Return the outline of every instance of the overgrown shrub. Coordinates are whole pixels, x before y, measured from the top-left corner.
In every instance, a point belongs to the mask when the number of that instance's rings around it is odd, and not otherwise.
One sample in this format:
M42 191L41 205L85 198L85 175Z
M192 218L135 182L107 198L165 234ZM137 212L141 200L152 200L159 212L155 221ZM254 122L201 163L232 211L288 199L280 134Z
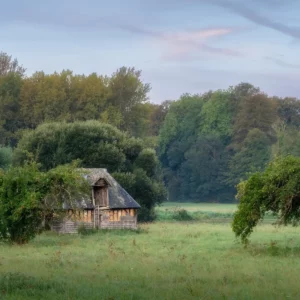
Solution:
M21 244L26 243L40 232L42 223L45 217L54 212L66 202L72 207L74 200L87 194L89 187L86 181L78 170L76 164L72 165L60 166L47 172L40 171L38 165L34 163L25 163L24 166L11 168L0 175L0 239Z
M180 221L189 221L193 220L193 218L186 210L181 208L182 209L178 209L174 211L174 219Z
M144 206L142 206L138 211L138 221L143 222L151 222L155 220L156 218L156 216L155 209L153 208L150 209Z

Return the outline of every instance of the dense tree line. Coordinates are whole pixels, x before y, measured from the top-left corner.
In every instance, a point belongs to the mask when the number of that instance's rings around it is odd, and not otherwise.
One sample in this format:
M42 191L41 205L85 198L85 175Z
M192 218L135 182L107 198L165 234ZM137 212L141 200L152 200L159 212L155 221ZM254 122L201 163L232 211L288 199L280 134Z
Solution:
M150 182L158 185L162 178L156 171L160 166L152 149L157 151L170 200L183 201L234 201L235 185L257 171L263 171L267 163L277 156L293 155L300 156L300 102L294 98L269 97L257 88L247 83L242 83L234 87L195 95L185 94L175 101L166 101L159 105L149 102L150 84L142 82L141 71L131 68L122 67L110 76L96 74L78 75L69 70L51 74L37 72L30 76L26 76L25 68L19 64L17 60L2 52L0 58L0 168L7 168L13 157L16 165L22 163L26 158L24 151L31 152L46 170L61 164L68 163L74 159L81 159L82 165L93 167L107 167L134 194L143 184L137 181L141 178L150 186ZM138 149L138 153L143 153L144 157L130 156ZM108 140L105 131L112 132L113 140ZM143 167L139 169L138 164L143 162ZM159 196L158 203L165 196ZM126 140L134 145L128 146ZM131 139L132 136L143 140ZM96 123L88 122L93 119ZM11 148L16 149L13 154Z
M96 120L113 125L122 130L129 132L132 136L142 137L157 136L160 125L166 113L166 104L156 105L148 102L148 94L150 90L150 84L142 82L141 71L132 68L122 67L110 76L103 76L95 73L88 75L78 75L69 70L65 70L60 73L47 74L38 71L31 76L25 76L25 69L19 65L18 61L5 53L0 52L0 144L8 146L15 146L24 129L34 129L41 123L53 121L64 121L69 122L91 120Z
M297 99L291 98L282 99L274 97L269 97L248 83L242 83L234 87L231 87L227 90L221 90L200 95L183 95L179 100L172 103L160 132L159 154L164 170L165 180L169 190L169 196L171 200L184 201L192 200L201 201L234 201L235 187L240 181L247 179L250 174L257 171L263 171L267 163L275 157L290 154L300 156L299 134L300 116L300 103Z

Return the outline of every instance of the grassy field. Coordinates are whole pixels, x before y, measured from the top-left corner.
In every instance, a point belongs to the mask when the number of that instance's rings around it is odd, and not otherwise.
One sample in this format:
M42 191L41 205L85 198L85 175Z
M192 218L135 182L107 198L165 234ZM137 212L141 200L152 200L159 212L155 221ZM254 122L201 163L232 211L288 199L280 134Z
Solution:
M213 222L211 221L220 222L231 222L234 213L237 208L237 204L229 204L207 203L184 203L166 202L156 208L157 217L159 221L172 221L177 220L186 221L190 220L206 222L205 221Z
M236 241L228 223L221 224L198 222L159 222L142 226L137 232L127 231L102 231L88 236L72 235L57 235L53 233L45 233L38 237L27 245L21 246L0 245L0 299L147 299L299 299L300 293L298 279L300 272L300 228L287 227L278 229L268 224L259 226L253 234L250 246L246 249ZM201 209L206 209L205 205L200 205ZM221 207L216 210L226 209Z
M160 207L159 205L158 210L164 210L169 209L182 208L188 211L189 212L195 212L199 211L206 212L227 213L231 213L235 212L237 208L237 204L229 204L209 203L185 203L169 202L165 202Z

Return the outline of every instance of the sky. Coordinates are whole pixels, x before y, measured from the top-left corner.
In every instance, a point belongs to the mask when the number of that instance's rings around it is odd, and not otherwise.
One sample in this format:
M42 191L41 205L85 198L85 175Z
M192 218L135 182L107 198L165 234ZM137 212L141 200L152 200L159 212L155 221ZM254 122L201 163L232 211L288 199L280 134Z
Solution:
M110 75L122 66L134 67L142 71L142 80L151 84L150 101L157 103L167 100L175 100L185 93L203 93L209 90L224 89L242 82L249 82L270 95L300 97L300 0L294 0L108 0L50 0L1 0L0 19L0 50L16 57L27 70L28 75L42 70L48 73L69 69L78 74L88 74L94 72L103 75Z

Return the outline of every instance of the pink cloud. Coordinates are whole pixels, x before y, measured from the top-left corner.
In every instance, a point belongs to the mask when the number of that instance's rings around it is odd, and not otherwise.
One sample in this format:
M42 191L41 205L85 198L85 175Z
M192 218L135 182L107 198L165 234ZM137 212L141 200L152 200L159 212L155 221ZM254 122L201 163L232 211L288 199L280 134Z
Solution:
M241 53L235 50L230 49L211 46L207 44L208 41L228 35L236 31L232 28L212 28L210 29L204 29L189 31L185 31L173 33L167 33L159 35L159 44L162 45L163 44L165 48L165 52L162 56L163 60L192 59L196 59L200 52L205 52L214 55L241 56Z

